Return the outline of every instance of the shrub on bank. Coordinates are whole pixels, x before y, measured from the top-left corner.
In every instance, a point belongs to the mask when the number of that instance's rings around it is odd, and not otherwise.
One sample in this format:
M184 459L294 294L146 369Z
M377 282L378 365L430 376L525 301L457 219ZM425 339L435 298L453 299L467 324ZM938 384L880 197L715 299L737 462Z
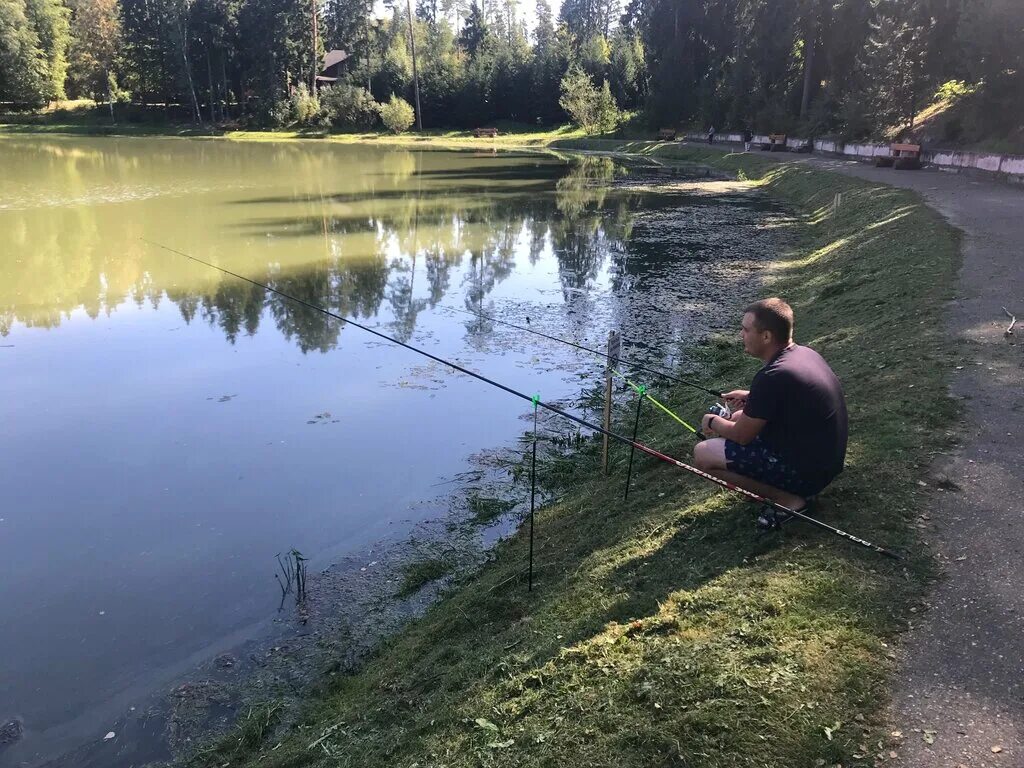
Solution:
M373 128L378 121L380 106L366 89L346 84L338 84L321 90L320 105L324 119L334 128L345 131L365 131Z
M599 88L593 85L590 76L579 67L572 67L561 81L561 97L558 104L570 115L573 122L584 129L587 133L608 132L614 131L620 120L620 113L607 81Z
M289 100L289 116L293 122L301 126L310 126L320 122L321 114L321 107L320 102L316 94L311 93L305 83L300 83L293 91Z
M395 133L401 133L409 129L415 121L415 114L412 106L402 98L392 95L388 102L379 105L378 109L381 120L387 129Z

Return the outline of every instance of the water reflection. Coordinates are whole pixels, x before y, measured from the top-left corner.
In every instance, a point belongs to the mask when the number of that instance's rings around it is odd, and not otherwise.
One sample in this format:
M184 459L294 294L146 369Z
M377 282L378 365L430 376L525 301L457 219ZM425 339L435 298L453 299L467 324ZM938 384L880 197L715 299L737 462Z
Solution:
M144 150L125 141L111 151L38 145L4 147L12 172L0 186L6 257L0 264L0 334L7 336L14 325L53 328L80 307L91 317L110 314L125 302L158 306L165 298L175 304L186 323L199 319L221 329L229 342L254 333L269 319L304 351L327 351L337 346L342 328L328 317L150 246L142 238L163 242L247 275L274 288L353 318L375 318L386 303L396 335L411 338L420 312L445 300L454 273L464 270L461 301L468 310L483 310L488 294L514 271L517 251L525 250L533 264L547 248L555 256L566 302L588 287L608 259L622 261L638 214L679 202L617 189L613 181L627 171L608 158L513 155L500 158L393 150L360 152L360 172L353 174L328 149L245 147L166 141ZM202 181L175 175L184 152L203 166ZM281 181L285 172L294 193L261 195L252 188ZM649 260L626 264L617 274L658 267ZM415 293L418 265L422 265L425 293ZM29 165L38 183L28 184L18 172ZM126 217L121 202L133 201L133 216Z

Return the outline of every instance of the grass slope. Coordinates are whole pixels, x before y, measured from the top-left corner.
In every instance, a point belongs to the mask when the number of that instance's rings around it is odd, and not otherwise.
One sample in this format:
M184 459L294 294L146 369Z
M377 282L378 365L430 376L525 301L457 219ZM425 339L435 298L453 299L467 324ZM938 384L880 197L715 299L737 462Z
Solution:
M699 766L703 767L869 765L890 752L881 718L892 654L886 643L903 626L929 575L929 561L918 556L913 523L928 502L919 482L935 453L949 448L956 414L944 388L952 353L942 332L941 307L950 294L958 250L956 233L912 194L790 164L667 145L582 141L572 147L639 152L668 160L700 161L747 176L803 213L799 245L776 261L765 292L789 298L797 314L797 340L819 349L833 365L848 391L852 431L847 470L823 497L820 513L833 523L913 555L898 564L797 524L772 538L756 538L751 506L671 467L641 457L628 504L621 501L626 451L617 451L611 479L598 477L594 444L545 466L546 480L566 489L560 502L541 511L537 520L537 586L528 594L524 580L526 541L522 533L498 547L494 560L386 645L358 673L336 678L310 700L303 722L274 732L273 709L252 711L235 732L192 762L202 766ZM731 339L711 340L700 348L705 380L742 386L756 368ZM670 421L650 415L640 428L644 439L682 457L690 451L688 440ZM668 395L669 405L697 415L707 403L683 390ZM831 216L836 193L844 195L841 209Z

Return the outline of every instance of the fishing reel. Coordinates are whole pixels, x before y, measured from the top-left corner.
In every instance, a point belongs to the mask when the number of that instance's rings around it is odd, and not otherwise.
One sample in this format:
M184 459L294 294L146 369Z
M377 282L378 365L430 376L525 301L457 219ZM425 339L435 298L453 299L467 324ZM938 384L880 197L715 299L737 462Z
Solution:
M725 419L730 419L732 415L732 412L727 405L715 402L708 408L707 413L715 415ZM700 431L696 431L696 437L699 442L709 438Z
M729 420L732 416L732 410L726 405L717 402L708 407L707 413Z

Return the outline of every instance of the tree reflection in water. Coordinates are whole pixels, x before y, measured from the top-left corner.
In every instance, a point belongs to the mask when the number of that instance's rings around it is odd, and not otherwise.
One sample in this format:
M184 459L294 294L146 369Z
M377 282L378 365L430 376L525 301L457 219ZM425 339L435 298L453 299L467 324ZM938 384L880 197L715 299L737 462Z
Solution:
M165 298L174 303L187 324L202 318L233 344L242 335L254 335L267 320L305 352L336 348L343 326L326 316L254 286L197 267L141 241L146 236L223 265L275 289L354 319L378 317L386 305L394 335L406 341L413 335L420 314L457 290L467 310L487 312L487 296L515 270L517 257L524 256L534 265L547 250L556 258L564 300L573 301L592 284L608 260L624 263L636 215L669 203L665 198L619 188L615 179L625 171L609 158L518 155L481 160L464 156L452 167L425 166L417 154L396 150L373 154L342 193L324 192L324 153L275 146L273 166L286 166L290 177L316 180L316 191L272 196L240 196L214 206L172 199L179 209L171 223L163 213L154 227L154 205L169 206L167 197L131 202L146 214L127 218L118 205L53 205L5 212L16 258L0 261L0 334L7 335L15 323L51 329L79 308L94 318L110 314L127 301L156 306ZM54 154L50 147L43 161L71 195L96 196L91 180L92 157ZM197 151L212 164L212 188L243 173L252 147L226 162L205 146ZM169 157L147 157L151 185L171 184L178 147L168 146ZM101 157L131 189L132 173L116 165L128 161L121 152L116 161ZM471 319L465 324L471 335L489 330L485 321ZM451 285L455 271L465 275L459 286ZM586 302L581 303L577 320L585 322ZM223 211L242 214L226 222Z

